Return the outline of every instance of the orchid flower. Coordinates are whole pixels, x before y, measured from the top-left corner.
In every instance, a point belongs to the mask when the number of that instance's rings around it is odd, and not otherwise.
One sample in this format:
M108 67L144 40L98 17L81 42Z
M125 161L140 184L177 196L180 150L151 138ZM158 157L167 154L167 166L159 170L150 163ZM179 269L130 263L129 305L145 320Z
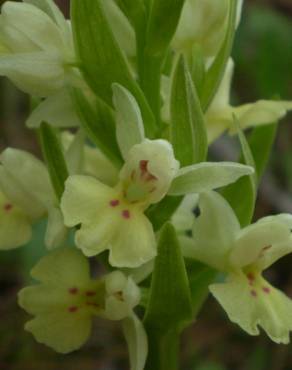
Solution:
M66 71L66 66L75 61L72 34L69 23L65 19L61 12L52 0L26 0L21 3L17 3L9 1L5 2L2 7L0 32L1 38L1 43L6 47L6 52L2 52L0 58L0 74L6 76L10 79L23 91L35 96L45 97L53 94L59 91L64 87Z
M32 236L31 223L30 217L18 207L14 204L0 191L0 250L7 250L19 247L29 242Z
M79 120L76 114L66 87L72 85L82 88L85 93L89 90L76 67L77 61L74 48L71 25L65 18L53 0L25 0L19 3L8 1L3 4L0 19L0 43L2 47L0 55L0 74L7 77L21 90L33 96L44 98L27 119L27 125L33 128L38 127L43 120L57 126L66 127L79 126Z
M208 192L200 195L199 205L201 214L195 221L193 228L193 239L182 238L186 256L195 258L226 274L225 282L212 284L209 289L227 313L231 321L235 322L244 330L253 335L259 335L259 326L263 328L271 339L278 343L289 343L289 333L292 329L292 301L284 294L274 287L262 277L262 272L282 257L292 252L292 216L285 214L274 216L266 217L251 225L241 229L238 221L232 209L223 197L214 192Z
M63 222L63 218L49 178L48 172L44 163L39 160L30 153L16 149L8 148L0 155L0 187L2 194L2 217L0 222L2 231L1 245L1 249L15 248L28 242L31 236L32 225L43 218L47 215L48 219L47 229L45 237L45 241L48 248L53 248L62 243L66 236L67 230ZM25 232L20 239L20 224ZM17 223L21 219L21 224Z
M218 52L225 36L229 9L229 0L206 0L202 1L198 0L186 0L181 15L179 24L172 42L173 50L187 54L191 53L194 46L200 47L205 57L214 57ZM243 1L241 0L238 3L238 17L237 24L239 23Z
M63 217L56 197L50 181L48 171L44 163L27 152L20 150L8 148L0 155L0 210L1 214L0 229L1 238L0 245L1 250L16 248L26 244L30 241L32 232L32 226L37 222L47 216L48 220L45 242L48 248L53 248L58 246L63 243L67 233L67 229L64 225ZM97 148L93 148L86 144L84 135L81 131L75 135L68 133L62 133L62 144L67 165L70 174L88 174L110 185L116 182L118 175L116 170L112 164Z
M147 352L147 341L145 332L141 323L133 312L133 308L139 304L140 298L140 293L139 289L132 279L119 271L115 271L99 279L90 279L89 261L77 250L72 248L62 248L50 253L41 259L31 272L32 277L37 280L39 284L22 289L19 294L19 305L35 317L25 325L25 329L33 334L37 341L47 345L61 353L68 353L80 348L89 338L94 315L109 320L122 321L132 360L131 370L143 370Z
M288 110L292 110L292 102L286 101L278 101L260 100L254 103L248 103L234 108L230 103L230 93L234 67L233 60L230 58L226 68L225 74L217 93L206 115L207 127L209 142L213 141L225 131L234 132L234 116L236 117L239 125L242 129L273 123L281 119L286 115Z

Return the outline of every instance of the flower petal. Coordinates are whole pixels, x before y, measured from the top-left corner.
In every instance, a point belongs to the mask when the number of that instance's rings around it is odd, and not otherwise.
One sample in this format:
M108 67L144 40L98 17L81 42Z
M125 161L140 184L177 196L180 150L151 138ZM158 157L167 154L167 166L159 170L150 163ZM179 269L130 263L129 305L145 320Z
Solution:
M283 213L281 214L264 217L257 221L260 223L265 222L276 221L282 223L287 226L291 233L292 233L292 215L287 213Z
M106 290L108 296L106 300L105 309L105 317L110 320L120 320L131 315L133 309L139 302L141 297L139 288L130 277L126 277L124 274L119 271L116 271L106 276L105 280Z
M164 197L168 190L171 183L179 168L179 162L175 159L173 149L171 145L168 141L160 139L161 140L150 140L146 139L141 143L133 146L127 155L126 162L120 173L120 179L123 181L128 181L131 177L133 171L139 171L140 167L142 161L147 163L147 169L150 174L155 177L155 185L154 189L148 197L150 203L156 203Z
M14 186L23 192L23 197L25 196L34 201L35 204L30 204L30 209L39 203L39 207L47 207L55 203L56 201L55 195L50 181L47 169L44 163L28 152L16 149L8 148L1 153L1 161L5 169L13 180L14 180L15 184ZM29 206L27 210L29 213ZM16 198L15 201L17 203Z
M237 181L241 177L255 173L252 167L243 165L238 163L228 162L220 162L214 163L210 162L202 163L185 167L180 169L173 181L168 194L175 196L193 193L200 193L216 189Z
M46 232L45 237L45 243L48 249L53 249L62 245L65 241L67 236L68 230L65 226L63 216L59 208L55 207L51 207L53 208L49 209L48 216L48 220Z
M28 3L33 5L38 8L44 12L59 26L61 31L62 31L62 35L60 36L67 36L67 40L68 40L70 33L71 35L70 28L63 14L53 0L23 0L24 3Z
M115 235L111 243L110 255L109 260L111 265L118 267L128 267L132 268L137 267L153 259L156 255L156 241L152 225L145 215L139 210L130 210L129 218L122 218Z
M292 110L292 102L286 101L276 101L261 100L250 104L246 104L233 109L230 113L230 119L233 120L232 116L234 115L237 117L239 125L243 129L254 126L258 126L267 124L275 122L283 118L287 113L287 111ZM235 131L231 129L231 133Z
M194 221L195 221L195 216L194 212L196 208L198 203L199 197L197 194L192 194L185 196L182 202L172 217L172 222L178 232L183 233L192 229Z
M95 219L102 216L104 209L108 206L111 199L115 199L117 195L114 190L92 177L86 176L75 175L69 177L65 185L65 190L61 202L61 208L64 216L65 224L68 226L74 226L83 223L91 223Z
M153 271L154 267L154 263L155 259L154 259L138 267L133 269L131 268L128 269L126 268L122 270L131 277L135 283L139 284L140 283L150 276Z
M60 353L68 353L78 349L84 344L90 335L91 327L91 319L89 315L85 313L77 313L71 314L67 312L54 312L40 315L30 321L25 325L25 329L33 334L36 340L41 343L45 344Z
M31 4L23 3L15 3L8 0L2 7L2 17L4 22L17 29L32 41L36 45L41 49L54 50L62 49L63 45L62 38L60 37L60 33L56 25L47 14Z
M75 240L76 244L82 251L85 255L89 257L97 255L105 250L110 248L110 245L118 227L121 216L108 207L100 209L100 213L95 215L94 222L82 224L81 228L76 232L75 236Z
M39 281L44 283L70 287L75 284L79 285L88 284L89 278L89 264L87 259L78 250L71 248L61 248L63 249L58 249L50 253L41 259L31 272L32 277Z
M220 270L225 270L228 266L228 256L233 244L240 229L239 223L232 209L225 199L216 192L210 192L206 193L202 193L199 200L200 216L195 219L193 230L193 249L192 251L193 257L211 266ZM189 255L191 252L190 248L187 247Z
M0 250L7 250L19 247L28 243L32 236L32 232L31 221L27 215L22 212L19 208L12 204L5 198L0 191Z
M219 302L227 313L231 321L235 322L251 335L258 335L259 331L258 326L261 326L267 333L271 339L277 343L283 343L287 344L289 341L289 333L292 329L292 301L281 292L271 286L261 278L262 285L258 289L251 287L248 283L248 279L243 275L237 275L232 277L228 282L221 284L215 284L210 286L210 290L215 297Z
M132 94L125 88L118 84L113 84L113 100L116 111L116 134L119 147L124 158L127 158L128 153L131 148L135 145L141 143L145 138L143 121L140 109L138 104Z
M66 310L74 298L75 296L71 295L59 286L51 284L43 284L27 287L21 290L18 295L18 302L21 307L26 310L29 314L33 315L44 314L49 313L55 311L66 311Z
M29 53L21 53L13 55L0 55L0 76L6 76L21 90L27 93L35 96L44 97L51 95L62 88L64 83L64 69L59 55L54 53L40 52L33 52Z
M234 63L231 57L227 65L222 81L216 94L213 100L211 105L206 114L207 129L208 135L208 139L210 143L219 137L225 130L229 129L233 120L231 112L230 101L230 94L232 81L234 70Z
M271 222L256 223L245 228L239 233L234 247L230 255L230 261L233 266L239 268L253 264L261 263L262 258L264 266L267 260L265 255L278 246L278 244L287 243L290 237L290 230L283 224L277 221L269 221ZM272 252L274 256L276 252Z
M143 325L136 315L132 314L131 316L123 320L123 329L126 340L128 344L129 353L130 361L130 370L143 370L145 366L146 361L148 352L148 345L147 336Z
M128 57L136 57L136 45L135 32L127 18L117 5L114 0L107 0L102 2L104 7L105 14L107 18L116 39L120 47L123 51Z
M92 148L86 145L85 150L85 168L84 170L86 174L93 176L103 183L112 186L116 185L118 181L118 172L116 168L108 158L97 148Z
M209 109L206 116L211 115L212 115L212 111L216 116L215 112L219 110L224 109L229 106L230 99L230 95L232 80L234 72L234 63L232 58L229 58L223 78L215 96Z
M27 217L33 221L40 219L44 215L46 210L42 204L35 199L32 195L27 192L21 187L16 179L8 172L4 166L0 165L0 186L1 190L5 195L6 199L8 199L15 205L22 210L23 213L27 215Z
M85 143L85 135L81 128L75 136L67 131L62 133L62 143L65 150L65 158L71 175L78 174L90 175L107 185L112 186L116 185L118 181L118 170L106 156L96 147L92 147L86 144Z
M206 0L202 1L194 0L186 0L183 9L178 27L172 43L175 50L182 51L188 50L195 44L199 44L203 49L205 56L215 56L219 49L224 37L226 25L226 20L228 13L228 0Z
M64 88L44 100L35 108L27 119L26 123L29 128L35 128L39 127L42 122L49 122L52 126L65 128L70 127L80 127L80 121L76 113L70 97L68 91Z

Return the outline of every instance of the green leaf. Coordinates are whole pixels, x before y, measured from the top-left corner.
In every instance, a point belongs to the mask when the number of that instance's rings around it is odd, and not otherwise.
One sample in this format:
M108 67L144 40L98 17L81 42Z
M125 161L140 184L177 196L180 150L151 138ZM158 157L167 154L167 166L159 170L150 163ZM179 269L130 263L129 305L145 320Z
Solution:
M136 99L140 107L142 114L147 136L151 138L155 137L156 129L155 119L143 93L134 79L131 73L124 55L114 37L113 33L105 16L102 3L102 0L72 0L71 15L75 45L81 63L80 67L85 79L94 92L110 105L112 102L112 83L119 83L130 91Z
M117 114L116 115L116 134L119 147L125 159L129 151L133 145L141 143L145 139L144 131L143 122L140 110L138 105L134 97L124 88L121 85L115 84L113 86L114 95L113 99Z
M147 217L149 218L152 224L155 231L160 230L161 227L168 221L169 221L173 214L177 209L182 201L183 197L179 197L165 196L162 201L150 207L146 212Z
M203 53L202 48L199 44L195 44L192 48L192 52L190 56L191 60L189 64L191 67L191 75L200 97L200 94L204 85L205 80L206 76L206 70L204 54Z
M146 9L143 0L116 0L116 1L120 8L127 17L129 21L135 29L136 33L140 28L141 30L141 26L144 22L146 17Z
M229 186L223 191L223 195L228 201L234 210L240 222L242 227L249 225L252 220L255 206L257 188L261 177L267 164L277 131L277 123L254 128L248 142L242 131L239 131L239 137L242 150L241 159L240 161L253 166L256 170L256 175L242 178L236 183ZM244 203L242 200L242 194L244 194Z
M272 124L256 127L254 128L248 141L249 141L250 148L252 152L256 168L257 176L259 182L267 165L276 136L278 125L277 123Z
M80 119L81 124L88 136L105 155L118 167L122 165L122 160L116 138L115 120L113 110L105 103L100 99L96 98L96 103L94 108L87 100L80 89L72 89L71 94L76 111Z
M173 37L177 27L180 17L181 12L184 4L184 0L152 0L150 12L150 16L148 26L147 40L147 44L146 49L149 54L156 55L163 54L168 47Z
M219 52L211 66L207 72L206 77L205 83L200 98L202 106L204 112L207 110L215 95L224 75L228 60L231 54L234 39L236 28L237 8L237 4L238 0L232 0L228 2L230 3L229 16L227 30L225 38L221 48Z
M205 162L180 169L172 184L168 194L178 196L193 193L199 193L216 189L237 181L240 177L253 174L254 172L252 167L232 162Z
M170 139L174 148L176 158L180 161L181 166L185 166L204 161L206 159L208 148L207 134L206 130L204 117L193 81L183 57L181 57L176 67L172 84L171 101L171 114Z
M43 122L40 127L40 140L43 154L48 167L49 172L52 184L54 188L57 198L60 200L65 188L65 182L69 175L61 145L57 136L54 129L48 124Z
M160 334L165 333L171 330L183 327L184 323L189 322L192 317L192 310L190 290L187 276L184 261L174 227L169 223L162 228L158 244L158 256L156 257L154 269L152 277L150 296L145 316L145 324L147 328L158 330Z
M257 177L256 173L247 176L240 179L235 183L225 188L222 193L225 198L229 203L233 209L242 227L244 227L250 224L252 220L254 212L256 199L257 189ZM241 155L242 159L240 161L256 169L256 167L252 153L246 138L238 126L238 135L241 147L242 154Z

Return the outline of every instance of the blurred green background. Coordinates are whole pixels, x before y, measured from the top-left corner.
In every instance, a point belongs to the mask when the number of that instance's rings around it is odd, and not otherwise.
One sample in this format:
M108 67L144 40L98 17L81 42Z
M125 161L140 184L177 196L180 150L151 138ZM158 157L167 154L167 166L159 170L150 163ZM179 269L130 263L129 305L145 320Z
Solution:
M16 295L19 288L29 281L28 271L43 252L43 246L38 236L45 225L38 225L39 232L29 246L13 252L0 254L0 370L119 370L128 368L126 348L118 325L101 321L97 321L91 341L81 350L68 356L57 355L49 349L36 343L32 337L23 330L23 324L29 317L16 305ZM233 97L235 103L253 101L260 98L270 98L276 96L292 100L292 0L253 0L245 2L242 22L238 32L233 55L236 62ZM185 332L182 343L181 370L292 370L292 345L285 346L272 344L265 335L251 338L227 320L224 312L214 300L210 297L196 324ZM260 189L256 218L273 213L292 212L292 115L290 114L281 124L271 160ZM25 128L24 121L29 109L28 98L19 92L6 80L1 79L0 84L0 150L8 146L23 148L39 154L34 134ZM267 272L269 280L292 298L292 256L288 256ZM212 149L212 155L220 159L226 159L234 154L232 149L223 138ZM57 1L68 15L69 1Z

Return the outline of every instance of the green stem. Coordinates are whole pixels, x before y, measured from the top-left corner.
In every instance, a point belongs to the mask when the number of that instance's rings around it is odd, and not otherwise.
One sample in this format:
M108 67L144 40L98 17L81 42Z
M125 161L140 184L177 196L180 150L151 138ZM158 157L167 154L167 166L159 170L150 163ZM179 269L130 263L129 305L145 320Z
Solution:
M146 365L145 370L178 370L179 364L179 351L180 337L177 330L172 330L166 333L162 333L156 330L148 329L149 346L149 350L148 357Z

